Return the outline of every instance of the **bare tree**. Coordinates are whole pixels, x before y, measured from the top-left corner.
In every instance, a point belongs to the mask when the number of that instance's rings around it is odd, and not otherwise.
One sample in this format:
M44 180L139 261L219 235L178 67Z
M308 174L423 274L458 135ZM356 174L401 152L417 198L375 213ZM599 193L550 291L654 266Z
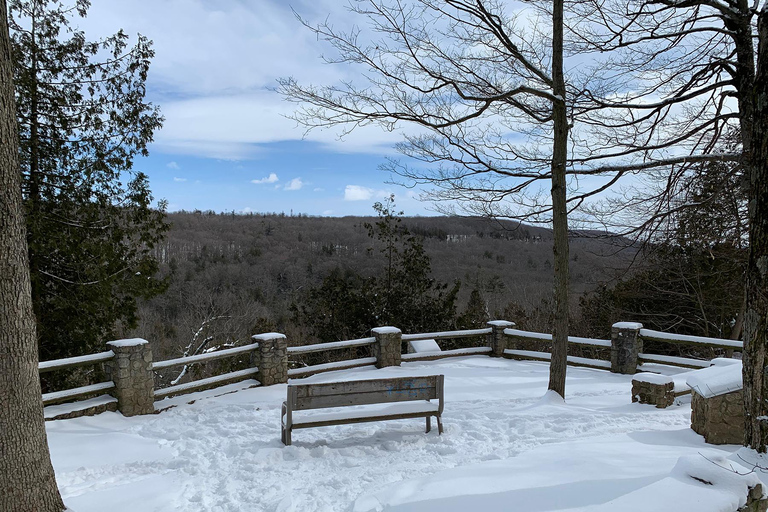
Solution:
M728 160L739 166L748 200L749 254L746 276L746 302L744 320L744 385L746 420L745 445L765 453L768 440L768 411L766 370L768 366L768 161L768 44L768 4L763 0L650 0L634 3L597 0L577 3L580 23L571 26L581 51L608 52L614 57L601 64L602 71L624 84L624 93L609 100L586 89L582 92L595 125L602 126L603 137L596 144L613 146L616 158L634 155L631 169L657 168L655 189L651 195L634 190L626 195L622 208L646 207L644 222L634 227L652 233L663 225L668 215L697 204L679 200L680 183L685 183L687 173L697 171L689 163L714 158ZM723 138L734 129L738 130L741 144L731 152L717 153ZM576 163L589 165L589 158L583 158Z
M21 195L21 175L18 160L18 144L12 75L12 65L5 0L0 0L2 15L0 22L0 158L0 277L0 398L0 509L10 512L25 511L58 512L65 509L57 487L49 453L44 423L40 383L37 368L37 354L35 324L32 306L27 247Z
M367 20L369 32L356 28L346 32L336 30L327 22L314 26L303 20L304 24L330 44L336 53L328 62L355 64L365 68L362 82L323 87L303 86L288 78L280 81L280 91L290 100L303 104L295 118L308 129L344 125L346 130L375 123L391 130L404 123L418 126L419 132L406 135L398 150L419 162L412 167L391 159L387 167L411 183L432 185L429 198L446 211L456 207L468 213L552 223L555 234L555 301L554 344L549 388L564 396L568 325L568 286L567 161L569 124L563 61L563 0L555 0L550 11L542 10L507 17L497 1L425 0L401 1L371 0L350 2L349 11ZM526 30L528 15L543 16L552 21ZM541 31L548 32L553 36L543 37Z

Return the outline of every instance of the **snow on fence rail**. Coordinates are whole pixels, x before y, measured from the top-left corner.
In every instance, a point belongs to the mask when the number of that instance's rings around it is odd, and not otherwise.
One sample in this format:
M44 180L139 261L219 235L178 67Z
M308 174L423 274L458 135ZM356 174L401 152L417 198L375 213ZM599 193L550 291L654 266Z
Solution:
M369 337L354 340L330 342L299 346L288 347L288 354L293 355L320 352L330 350L355 348L358 347L371 346L376 343L376 337Z
M611 370L611 361L571 356L567 356L567 362L569 365L604 370ZM504 354L518 360L547 361L551 361L551 353L547 352L542 352L521 350L507 349Z
M87 355L40 362L38 365L38 369L39 373L42 373L71 368L85 366L107 361L113 359L115 354L112 350L100 353Z
M193 363L206 362L252 352L258 348L258 343L254 343L248 345L201 354L177 358L169 360L160 361L152 363L152 369L155 371L175 366L192 364Z
M644 340L669 343L686 344L697 346L727 349L743 349L743 342L738 340L733 340L717 338L692 336L688 335L673 334L641 328L639 332L640 337Z
M404 334L401 337L403 341L414 341L432 339L438 340L441 339L451 339L473 337L490 334L493 330L490 328L484 328L482 329L450 331L428 333Z
M514 329L505 329L504 334L513 338L536 341L552 341L552 334L531 332ZM611 340L607 340L569 336L567 342L580 345L588 345L598 347L607 348L611 348Z

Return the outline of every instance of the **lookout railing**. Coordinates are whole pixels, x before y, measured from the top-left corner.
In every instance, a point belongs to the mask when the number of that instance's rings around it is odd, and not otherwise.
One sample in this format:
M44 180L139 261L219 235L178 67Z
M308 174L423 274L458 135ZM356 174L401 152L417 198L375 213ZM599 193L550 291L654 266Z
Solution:
M250 344L218 351L154 362L149 342L141 339L111 341L107 344L110 350L95 354L39 363L39 373L103 364L109 381L43 394L46 410L46 419L64 418L119 409L124 415L149 414L163 408L162 399L239 382L266 386L329 371L374 365L378 368L458 356L485 356L546 362L550 360L551 334L516 330L514 322L492 321L483 329L407 334L394 327L373 328L371 337L335 342L290 346L284 334L268 333L253 336ZM702 356L702 349L712 351L712 357L728 355L744 347L741 341L673 334L644 329L640 323L621 322L613 325L610 339L568 337L569 349L568 364L623 374L633 374L639 371L662 372L671 369L695 369L709 366L711 357ZM234 359L247 368L160 388L155 385L155 373L174 367L196 365L229 358ZM698 353L699 357L684 357L644 351L646 344L655 347L684 345ZM407 349L413 342L422 340L464 345L453 349L414 352ZM335 361L307 364L307 355L336 353ZM366 357L357 357L360 350L369 352ZM75 401L64 406L58 404Z

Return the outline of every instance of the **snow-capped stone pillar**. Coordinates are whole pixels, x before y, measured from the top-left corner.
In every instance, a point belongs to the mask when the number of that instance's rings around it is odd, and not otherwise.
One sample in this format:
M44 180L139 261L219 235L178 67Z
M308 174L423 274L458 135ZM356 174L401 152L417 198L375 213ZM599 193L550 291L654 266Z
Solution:
M612 325L611 340L611 372L625 374L636 374L639 360L639 355L642 351L642 340L640 337L640 329L642 329L642 324L633 322L619 322Z
M399 328L389 327L379 327L372 329L376 342L374 345L374 352L377 360L376 363L377 368L381 368L389 366L400 366L401 362L402 342L402 333Z
M118 410L125 416L130 416L154 413L154 377L152 367L152 353L149 343L143 339L137 338L111 341L107 344L114 354L114 358L105 365L107 373L115 385L114 394L118 401Z
M487 344L491 349L491 357L502 357L506 348L506 336L504 333L504 329L514 327L516 323L502 320L487 321L487 326L491 328L491 332L487 336Z
M259 348L254 352L258 359L257 363L259 371L258 379L263 386L286 383L288 379L288 364L287 339L284 334L276 333L267 333L252 336L252 339L259 344Z

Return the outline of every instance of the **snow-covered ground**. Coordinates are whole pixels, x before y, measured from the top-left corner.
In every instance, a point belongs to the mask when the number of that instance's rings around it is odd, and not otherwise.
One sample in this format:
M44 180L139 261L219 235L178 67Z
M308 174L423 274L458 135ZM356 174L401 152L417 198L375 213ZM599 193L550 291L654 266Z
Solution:
M713 447L690 429L690 404L683 403L664 410L630 403L631 378L603 371L568 367L567 402L547 392L548 364L474 356L419 363L404 363L401 367L378 370L372 367L326 373L302 381L311 382L441 373L445 375L445 434L424 433L422 420L403 420L295 430L291 447L280 443L279 414L286 392L285 385L247 389L241 384L158 402L158 407L177 406L156 415L126 418L117 413L47 423L53 462L64 501L74 512L216 511L335 512L526 511L733 511L744 500L747 485L755 484L757 476L738 464L737 446ZM717 466L738 468L738 473Z

